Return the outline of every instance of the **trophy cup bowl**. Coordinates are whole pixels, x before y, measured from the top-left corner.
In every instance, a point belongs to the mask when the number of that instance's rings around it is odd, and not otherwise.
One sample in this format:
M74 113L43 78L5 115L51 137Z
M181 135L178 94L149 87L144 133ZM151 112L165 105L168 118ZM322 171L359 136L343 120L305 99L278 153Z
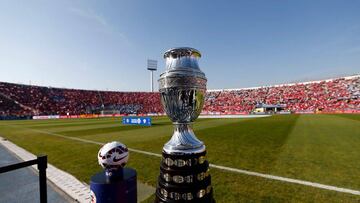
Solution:
M164 151L170 154L173 153L191 153L204 151L205 147L201 141L197 139L191 128L191 124L199 115L203 107L207 80L204 73L199 69L198 60L201 56L200 52L196 49L185 47L180 48L174 48L165 52L164 57L166 61L166 71L160 75L159 84L159 89L163 106L167 115L174 124L174 133L171 139L164 147Z
M174 127L174 131L172 137L163 147L162 160L160 166L160 173L156 193L155 203L170 203L183 202L210 203L214 202L213 195L213 190L211 184L211 177L209 173L209 164L206 158L206 149L204 144L195 135L191 127L193 123L200 114L203 106L206 90L206 84L207 80L204 73L199 69L198 60L201 56L200 52L196 49L185 47L171 49L165 52L164 57L166 61L166 71L160 75L159 84L159 90L163 106L167 115L173 123Z

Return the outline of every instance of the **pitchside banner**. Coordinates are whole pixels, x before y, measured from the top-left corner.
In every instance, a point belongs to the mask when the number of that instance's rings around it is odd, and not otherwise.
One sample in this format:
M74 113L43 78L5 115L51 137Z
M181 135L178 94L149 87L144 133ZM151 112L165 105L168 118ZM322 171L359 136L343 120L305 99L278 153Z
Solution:
M141 117L129 116L125 116L127 117L122 117L122 124L131 125L138 125L147 126L151 126L151 117Z
M36 120L41 119L39 120L46 119L58 119L61 117L58 115L46 115L42 116L35 116L31 117L35 120L36 118Z

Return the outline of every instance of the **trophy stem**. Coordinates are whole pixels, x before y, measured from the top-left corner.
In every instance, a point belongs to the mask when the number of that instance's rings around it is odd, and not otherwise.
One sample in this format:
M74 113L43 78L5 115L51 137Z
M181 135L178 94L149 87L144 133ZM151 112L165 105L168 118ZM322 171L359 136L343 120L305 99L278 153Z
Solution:
M173 134L171 138L164 146L163 150L168 154L189 154L200 153L204 151L205 151L205 147L202 141L199 140L195 135L191 127L192 127L192 123L176 123L176 122L172 125L174 125L174 130Z

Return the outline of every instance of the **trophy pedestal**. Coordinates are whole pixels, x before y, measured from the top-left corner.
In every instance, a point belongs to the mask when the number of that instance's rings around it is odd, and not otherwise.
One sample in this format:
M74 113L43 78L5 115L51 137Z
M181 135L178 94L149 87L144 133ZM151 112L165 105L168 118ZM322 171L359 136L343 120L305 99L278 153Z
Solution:
M215 202L213 199L213 190L211 186L211 177L209 173L209 163L205 160L206 151L194 154L183 154L179 153L175 154L168 154L164 151L160 168L160 174L156 191L156 196L155 203L174 203L188 201L186 202L209 203Z
M100 172L91 177L90 187L92 194L91 193L92 202L105 203L111 203L137 203L137 191L136 172L134 169L128 168L122 168L111 177L107 176L105 171Z

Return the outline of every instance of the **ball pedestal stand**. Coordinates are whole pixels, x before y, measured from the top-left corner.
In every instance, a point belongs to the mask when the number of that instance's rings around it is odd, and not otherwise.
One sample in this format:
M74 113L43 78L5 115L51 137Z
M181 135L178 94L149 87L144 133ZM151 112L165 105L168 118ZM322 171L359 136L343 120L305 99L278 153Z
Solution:
M91 193L91 202L104 203L137 203L137 185L136 170L129 168L121 168L117 170L109 172L105 170L96 174L91 177L90 185Z

